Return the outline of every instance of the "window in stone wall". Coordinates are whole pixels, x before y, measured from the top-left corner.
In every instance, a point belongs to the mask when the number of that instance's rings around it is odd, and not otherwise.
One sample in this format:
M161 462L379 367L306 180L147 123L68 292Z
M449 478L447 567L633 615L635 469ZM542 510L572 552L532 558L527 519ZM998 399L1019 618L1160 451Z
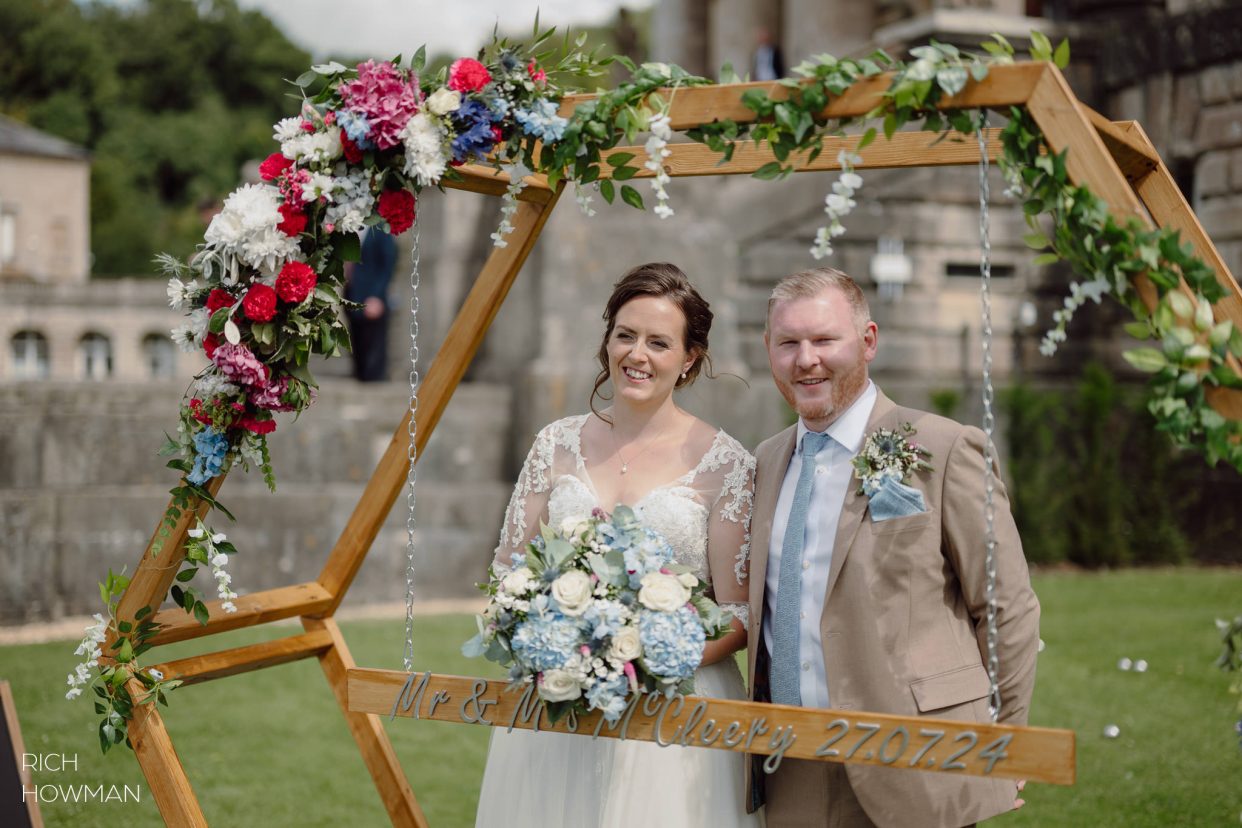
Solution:
M945 275L951 277L971 278L976 279L980 278L980 266L978 262L970 263L964 263L950 262L945 265ZM991 277L1010 280L1015 274L1015 269L1013 265L993 262L991 266Z
M17 218L15 212L0 208L0 272L11 270L16 262L17 254Z
M10 352L14 378L21 380L32 380L45 379L49 376L48 341L42 333L32 330L23 330L13 335L10 345Z
M78 362L79 374L83 379L92 380L101 380L109 378L113 371L113 362L111 341L104 335L93 331L84 335L80 341L78 351Z
M176 350L170 338L166 335L155 333L150 333L144 337L142 345L150 379L160 380L171 378L175 373Z

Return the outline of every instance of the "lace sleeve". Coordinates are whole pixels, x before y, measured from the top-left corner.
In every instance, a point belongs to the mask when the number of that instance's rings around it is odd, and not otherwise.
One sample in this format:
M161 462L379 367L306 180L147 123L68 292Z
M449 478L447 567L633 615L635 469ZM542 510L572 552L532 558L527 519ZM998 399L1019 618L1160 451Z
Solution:
M748 572L751 512L753 508L755 464L754 458L730 437L722 447L718 468L722 474L719 491L712 505L708 521L708 557L716 601L745 622L746 612L736 609L736 605L746 605L748 601Z
M501 568L507 568L513 553L521 550L534 534L541 519L546 519L548 498L553 478L552 472L555 449L554 423L540 431L527 455L507 508L494 558L495 563Z

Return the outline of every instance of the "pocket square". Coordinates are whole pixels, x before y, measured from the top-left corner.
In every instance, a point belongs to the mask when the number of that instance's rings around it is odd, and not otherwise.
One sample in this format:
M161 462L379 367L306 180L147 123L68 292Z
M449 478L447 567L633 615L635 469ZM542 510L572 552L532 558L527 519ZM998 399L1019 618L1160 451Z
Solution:
M895 518L918 514L927 511L922 492L891 477L882 480L880 484L869 496L869 506L873 522L880 522Z

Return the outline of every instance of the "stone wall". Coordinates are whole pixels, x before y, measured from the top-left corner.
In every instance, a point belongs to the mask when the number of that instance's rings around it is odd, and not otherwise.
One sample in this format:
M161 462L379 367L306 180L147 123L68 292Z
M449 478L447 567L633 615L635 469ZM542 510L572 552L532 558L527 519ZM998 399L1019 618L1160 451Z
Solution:
M177 480L158 455L162 430L174 428L180 390L169 385L109 383L86 390L77 384L43 383L0 387L0 588L0 624L99 611L97 583L110 569L132 573L168 500L167 491ZM350 381L326 381L317 402L294 424L287 415L270 441L279 489L268 493L259 474L233 470L219 496L237 518L236 525L217 512L209 517L211 525L234 540L240 553L229 565L240 593L312 580L317 576L409 402L401 386L360 386ZM416 595L425 598L469 595L489 564L510 488L503 478L509 401L507 388L465 384L452 401L418 466ZM405 593L405 498L400 497L348 595L351 603L402 600Z

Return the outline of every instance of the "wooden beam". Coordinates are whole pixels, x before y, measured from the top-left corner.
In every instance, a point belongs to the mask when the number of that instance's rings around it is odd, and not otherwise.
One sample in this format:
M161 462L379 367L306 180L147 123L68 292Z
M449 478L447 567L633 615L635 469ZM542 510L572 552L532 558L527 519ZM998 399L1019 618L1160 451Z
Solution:
M1149 144L1145 145L1134 138L1122 125L1129 122L1114 123L1079 101L1079 106L1101 139L1106 148L1127 180L1133 183L1140 180L1156 169L1160 161L1158 153Z
M483 340L493 320L546 222L562 190L562 185L547 204L521 203L513 218L514 229L505 248L494 248L457 315L420 387L417 420L417 450L420 455L461 379ZM349 587L405 482L408 469L408 429L410 413L406 412L370 479L318 580L335 597L326 614L332 615Z
M155 646L187 640L304 615L313 616L321 614L331 608L333 596L317 582L312 581L243 595L233 601L238 611L228 614L220 608L222 601L216 600L208 602L209 620L206 625L200 624L194 616L175 606L160 611L154 618L162 627L152 640Z
M698 697L666 700L658 694L650 694L632 703L632 712L625 716L624 738L769 755L783 752L784 757L864 764L1071 784L1075 777L1074 731L779 705ZM404 717L574 733L586 737L622 737L621 725L610 729L597 712L577 718L573 729L565 718L552 727L539 714L537 704L522 711L522 692L506 692L507 682L433 674L409 674L398 671L355 669L348 672L349 709L388 716L395 714ZM733 723L733 735L762 734L762 738L725 739ZM921 750L939 733L935 749ZM436 703L437 690L448 699Z
M428 822L398 761L390 741L378 716L350 710L348 703L347 674L356 667L334 618L302 619L308 633L327 633L333 644L320 654L320 664L331 687L348 726L357 743L393 826L401 828L427 828Z
M755 113L741 103L741 95L749 89L764 89L775 101L787 98L791 90L777 82L752 82L675 89L662 88L657 92L667 101L671 95L670 119L672 130L682 130L718 120L732 120L740 124L756 121ZM981 83L970 80L960 93L943 99L938 105L939 109L995 108L1025 104L1039 80L1048 71L1058 72L1051 63L1022 63L1006 66L992 66L986 79ZM832 99L820 114L822 118L834 119L858 117L869 113L880 104L893 79L892 72L857 81L842 94ZM578 105L595 98L594 93L563 97L559 113L568 117Z
M1215 271L1218 283L1226 295L1214 305L1214 317L1218 322L1228 318L1238 330L1242 330L1242 291L1232 273L1198 220L1194 212L1163 162L1157 154L1157 166L1150 174L1137 181L1134 189L1156 223L1162 227L1170 227L1179 231L1182 239L1192 245L1197 256ZM1205 389L1209 404L1219 413L1233 420L1242 420L1242 390L1217 387ZM1156 150L1138 122L1126 122L1119 127L1134 142L1146 147L1154 154ZM1238 376L1242 376L1242 365L1236 357L1229 355L1226 362Z
M441 181L443 187L495 196L500 196L504 194L510 182L510 177L506 172L484 164L464 164L454 169L462 178L454 179L445 176ZM524 179L526 185L518 195L518 201L546 204L553 198L553 190L548 186L546 176L539 174L528 176Z
M210 508L208 503L194 499L188 508L182 509L180 516L171 528L166 524L162 515L128 585L118 602L116 613L117 622L128 622L137 627L136 614L146 606L153 612L160 608L185 556L184 546L188 531ZM222 473L207 483L207 490L214 498L224 482L226 472ZM111 630L103 648L105 654L114 652L112 645L117 637ZM161 533L165 531L169 533L161 539Z
M135 704L133 716L129 723L128 734L135 754L165 824L171 826L195 828L206 828L207 822L155 704ZM126 686L135 702L145 696L147 691L137 680L130 679Z
M319 630L250 645L196 656L156 665L155 669L159 670L166 679L181 679L185 684L189 685L287 663L319 655L333 644L332 638L326 631Z
M976 139L961 140L947 139L938 142L941 134L930 132L896 132L891 140L878 139L860 153L863 160L858 169L975 165L980 160ZM693 143L672 144L668 148L672 154L663 161L670 176L679 177L751 174L767 163L776 160L766 142L758 146L748 141L737 146L731 161L720 163L721 155L703 144ZM811 163L805 163L805 153L791 157L796 172L830 171L842 168L837 159L840 150L853 151L860 136L850 136L842 138L826 138L820 155ZM634 178L642 179L654 177L654 172L642 166L649 158L643 146L620 146L608 153L632 153L635 157L625 164L640 168ZM989 158L995 160L1002 151L998 128L987 129ZM602 163L600 178L611 178L614 170L608 163Z

